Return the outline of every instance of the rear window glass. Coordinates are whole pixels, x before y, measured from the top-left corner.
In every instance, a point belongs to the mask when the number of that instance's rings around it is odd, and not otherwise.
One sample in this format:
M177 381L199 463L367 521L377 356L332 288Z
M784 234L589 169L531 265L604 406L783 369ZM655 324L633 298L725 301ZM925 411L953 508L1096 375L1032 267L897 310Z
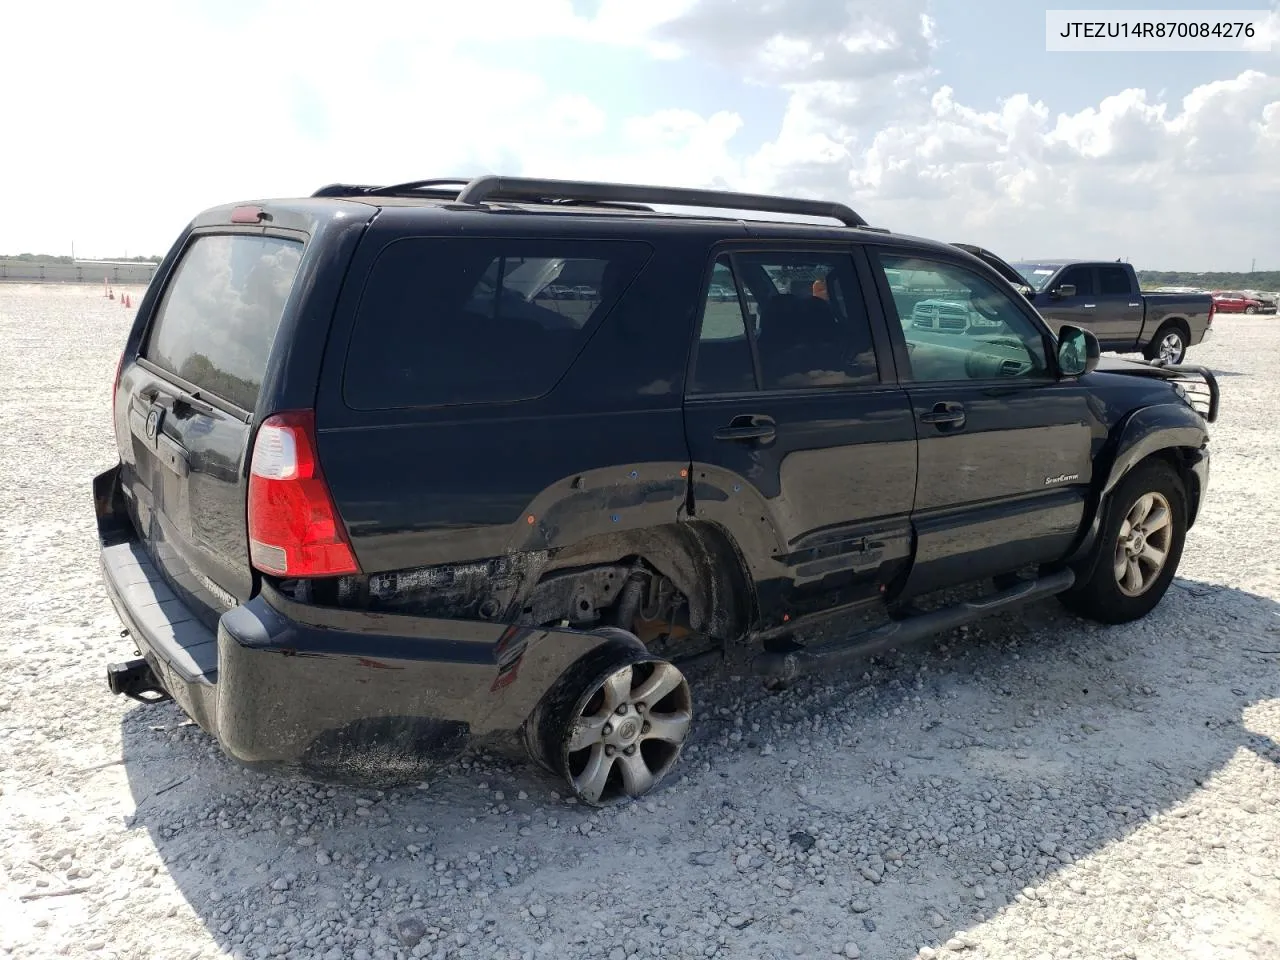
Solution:
M258 235L213 235L198 237L186 251L164 293L143 356L156 365L192 383L200 389L250 412L255 408L265 367L303 252L302 242Z
M649 246L635 241L415 238L393 242L378 255L363 294L346 363L344 390L346 402L354 409L383 409L528 399L546 394L564 374L598 322L613 306L649 256Z

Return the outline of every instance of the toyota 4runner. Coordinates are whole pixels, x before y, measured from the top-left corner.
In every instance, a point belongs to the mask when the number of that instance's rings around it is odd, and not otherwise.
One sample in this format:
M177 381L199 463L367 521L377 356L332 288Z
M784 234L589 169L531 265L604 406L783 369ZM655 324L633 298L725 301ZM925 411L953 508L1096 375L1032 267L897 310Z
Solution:
M93 481L104 582L138 653L107 668L110 690L144 701L172 699L238 761L321 779L392 783L418 780L476 738L519 743L592 805L646 794L674 765L693 722L692 692L677 664L690 655L749 644L760 676L777 686L1037 597L1056 595L1076 614L1113 624L1145 616L1166 592L1205 494L1218 387L1207 369L1101 359L1094 335L1068 325L1053 334L1029 302L988 264L954 245L890 235L838 203L653 187L488 177L375 187L330 185L309 198L220 206L195 218L159 267L122 353L112 395L119 462ZM836 220L836 225L776 220L785 215ZM962 337L945 328L951 313L965 320Z

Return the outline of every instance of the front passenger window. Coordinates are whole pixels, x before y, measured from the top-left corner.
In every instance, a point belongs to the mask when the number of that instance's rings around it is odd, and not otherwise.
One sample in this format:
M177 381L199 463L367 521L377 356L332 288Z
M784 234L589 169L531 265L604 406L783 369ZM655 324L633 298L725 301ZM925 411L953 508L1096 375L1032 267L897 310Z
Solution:
M1040 330L1008 295L971 269L948 263L881 253L880 258L907 345L912 380L928 382L1005 379L1046 376L1048 369L1045 341Z
M1074 267L1068 269L1059 277L1055 287L1072 284L1075 288L1075 295L1080 297L1097 296L1094 280L1094 272L1092 268L1086 267Z

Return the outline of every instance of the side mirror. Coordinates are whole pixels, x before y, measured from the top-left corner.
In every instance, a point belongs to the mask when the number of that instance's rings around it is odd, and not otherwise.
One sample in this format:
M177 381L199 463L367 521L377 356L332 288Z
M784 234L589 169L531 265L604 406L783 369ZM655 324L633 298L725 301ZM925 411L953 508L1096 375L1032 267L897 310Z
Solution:
M1076 296L1076 286L1073 284L1062 284L1055 288L1051 294L1054 299L1059 299L1070 298Z
M1093 333L1071 325L1064 325L1059 329L1058 336L1057 365L1061 377L1077 377L1091 372L1097 367L1101 353L1099 341Z

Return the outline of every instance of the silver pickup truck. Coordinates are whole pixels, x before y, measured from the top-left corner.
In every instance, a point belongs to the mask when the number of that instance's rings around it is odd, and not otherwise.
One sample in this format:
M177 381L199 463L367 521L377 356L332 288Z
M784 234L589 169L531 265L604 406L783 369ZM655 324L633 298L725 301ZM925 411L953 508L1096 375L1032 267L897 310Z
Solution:
M1208 294L1142 294L1135 272L1129 263L1098 261L1044 261L1009 264L988 250L968 244L954 244L988 263L1025 295L1054 330L1067 323L1094 332L1103 350L1125 353L1141 352L1150 360L1160 359L1174 365L1183 362L1188 348L1201 343L1210 333L1214 315L1214 299Z

